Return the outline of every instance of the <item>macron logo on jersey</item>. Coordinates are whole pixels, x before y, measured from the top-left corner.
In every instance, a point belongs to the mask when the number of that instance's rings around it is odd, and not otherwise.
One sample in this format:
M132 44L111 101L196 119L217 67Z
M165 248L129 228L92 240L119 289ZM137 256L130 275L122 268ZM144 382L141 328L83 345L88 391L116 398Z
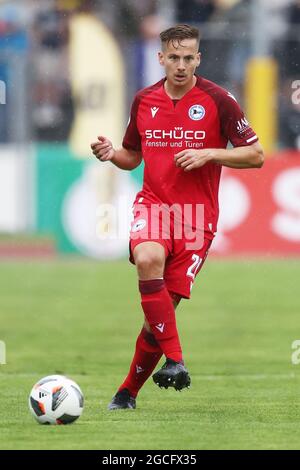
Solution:
M151 110L152 118L154 118L159 109L158 107L151 107Z

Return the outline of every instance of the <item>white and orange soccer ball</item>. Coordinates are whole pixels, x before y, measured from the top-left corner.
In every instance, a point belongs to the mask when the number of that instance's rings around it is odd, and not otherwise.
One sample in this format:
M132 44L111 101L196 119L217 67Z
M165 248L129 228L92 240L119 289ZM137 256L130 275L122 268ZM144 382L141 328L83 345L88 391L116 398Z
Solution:
M43 378L34 385L29 396L29 409L36 420L41 424L70 424L79 418L83 411L84 399L81 389L76 382L62 375L52 375Z

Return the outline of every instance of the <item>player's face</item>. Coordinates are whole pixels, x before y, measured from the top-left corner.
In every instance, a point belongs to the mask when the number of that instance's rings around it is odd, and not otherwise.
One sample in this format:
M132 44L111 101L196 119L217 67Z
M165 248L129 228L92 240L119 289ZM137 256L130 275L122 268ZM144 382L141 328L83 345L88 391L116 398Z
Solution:
M184 87L188 85L193 81L193 77L196 69L200 63L200 54L198 51L198 43L196 39L185 39L180 41L171 41L167 44L163 46L163 50L159 54L159 61L162 66L164 66L168 82L174 86Z

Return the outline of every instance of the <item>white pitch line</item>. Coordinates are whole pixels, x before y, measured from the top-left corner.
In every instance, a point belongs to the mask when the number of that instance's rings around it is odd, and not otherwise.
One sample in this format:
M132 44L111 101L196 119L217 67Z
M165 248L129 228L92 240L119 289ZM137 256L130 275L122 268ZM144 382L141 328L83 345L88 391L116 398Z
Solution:
M193 377L205 381L212 381L228 379L249 380L263 380L275 378L276 379L294 379L297 377L295 373L292 373L288 374L242 374L236 375L237 374L203 375L197 375L193 374Z
M286 374L226 374L206 375L196 374L191 372L192 377L204 381L214 381L227 379L250 380L255 380L278 379L294 379L300 376L294 373ZM4 366L2 371L0 368L0 376L10 378L19 377L23 378L39 376L42 374L34 373L4 373ZM74 377L93 377L97 374L77 374L70 374Z

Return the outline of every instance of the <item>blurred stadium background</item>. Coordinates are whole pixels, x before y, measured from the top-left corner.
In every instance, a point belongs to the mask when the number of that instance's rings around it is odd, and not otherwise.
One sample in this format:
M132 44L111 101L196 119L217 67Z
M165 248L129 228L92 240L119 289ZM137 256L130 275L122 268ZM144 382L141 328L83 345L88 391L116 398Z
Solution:
M0 0L0 337L7 345L7 365L0 366L1 448L183 448L299 448L299 378L290 358L292 342L298 337L300 229L300 0L99 0ZM127 236L105 240L106 229L118 221L102 219L99 210L100 204L113 204L126 213L141 182L142 168L124 173L108 164L98 164L91 155L89 144L100 134L109 136L116 145L120 145L134 92L160 79L163 73L156 59L159 31L178 21L199 25L203 39L201 43L202 59L199 73L225 87L238 98L265 148L266 162L262 170L241 171L224 169L221 186L221 221L211 256L193 293L193 300L184 304L184 316L179 315L179 324L195 387L179 401L177 396L169 394L167 399L149 383L143 390L140 413L123 421L107 415L103 410L127 369L139 324L139 302L134 271L127 263ZM87 397L87 410L74 430L36 430L27 410L27 394L36 380L51 373L67 373L80 383ZM101 410L101 431L99 435L97 410ZM171 421L172 412L176 413L176 423Z
M162 78L163 72L156 59L159 31L177 21L198 24L202 33L200 73L230 90L240 101L266 149L268 160L263 172L251 171L244 172L224 171L221 200L222 212L219 234L212 249L217 255L240 254L300 254L300 168L299 164L300 134L299 58L300 46L300 2L285 0L266 1L262 0L160 0L47 0L40 2L25 0L0 3L0 74L2 97L0 108L0 233L0 256L51 255L55 253L81 253L100 259L124 256L127 250L127 241L99 241L99 234L106 226L97 219L97 208L100 203L115 202L127 194L129 205L141 179L141 169L131 174L123 173L108 165L100 165L92 159L88 144L100 133L108 136L118 145L121 141L133 95L139 89Z

